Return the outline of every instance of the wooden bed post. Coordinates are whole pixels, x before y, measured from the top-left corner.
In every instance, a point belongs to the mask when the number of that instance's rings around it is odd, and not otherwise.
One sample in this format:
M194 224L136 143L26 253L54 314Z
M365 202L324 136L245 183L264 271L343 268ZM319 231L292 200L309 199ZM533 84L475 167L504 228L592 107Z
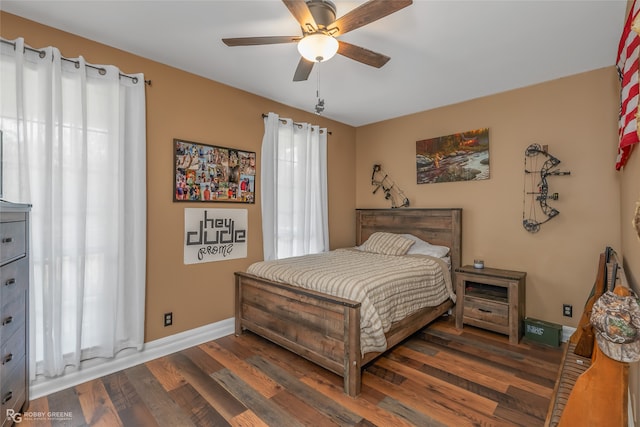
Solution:
M361 386L362 357L360 353L360 310L344 306L344 312L345 322L344 326L345 334L344 347L345 345L344 370L344 387L345 393L352 397L355 397L360 394Z
M237 336L241 335L243 331L242 326L243 311L242 302L242 281L240 276L235 275L235 335Z

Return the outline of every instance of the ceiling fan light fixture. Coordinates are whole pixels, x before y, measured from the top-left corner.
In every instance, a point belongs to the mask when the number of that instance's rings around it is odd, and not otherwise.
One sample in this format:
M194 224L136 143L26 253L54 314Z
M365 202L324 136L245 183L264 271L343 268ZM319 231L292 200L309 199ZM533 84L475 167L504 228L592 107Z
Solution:
M332 58L337 53L338 47L338 42L334 37L320 33L316 33L305 36L298 43L298 52L306 59L313 62L317 62L326 61Z

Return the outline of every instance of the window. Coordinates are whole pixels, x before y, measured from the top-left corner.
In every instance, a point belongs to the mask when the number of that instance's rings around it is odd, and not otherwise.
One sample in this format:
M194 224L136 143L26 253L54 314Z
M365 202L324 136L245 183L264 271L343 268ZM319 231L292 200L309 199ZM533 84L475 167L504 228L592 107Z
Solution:
M67 60L53 47L38 50L25 46L22 39L10 42L2 39L0 57L0 127L4 134L3 155L4 197L8 200L32 204L30 222L31 285L30 308L32 338L31 357L36 373L50 377L62 375L67 366L78 366L81 360L96 357L113 357L119 350L129 347L141 348L144 334L144 309L146 224L145 96L143 75L122 76L116 67L87 65L82 58Z
M264 256L265 260L276 259L321 252L329 249L327 195L327 177L326 130L313 125L293 123L290 119L280 119L275 113L270 113L265 120L265 134L262 147L261 190L262 200Z

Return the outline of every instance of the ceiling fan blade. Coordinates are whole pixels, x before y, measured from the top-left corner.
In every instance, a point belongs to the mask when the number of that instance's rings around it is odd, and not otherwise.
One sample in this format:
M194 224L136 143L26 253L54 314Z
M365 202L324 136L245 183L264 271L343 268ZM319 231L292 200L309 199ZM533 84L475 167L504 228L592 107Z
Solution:
M306 24L311 25L313 31L318 28L314 18L311 13L305 1L303 0L282 0L291 13L298 22L302 28L304 32L310 31Z
M343 41L339 41L338 53L344 56L354 60L374 67L379 68L386 64L391 59L388 56L378 53L372 51Z
M314 65L314 62L306 60L304 57L301 57L295 72L294 75L293 81L303 81L307 80L311 72Z
M412 4L413 0L370 0L339 18L329 26L329 30L333 36L338 36L373 22ZM334 28L338 30L334 34L333 30Z
M288 43L297 42L302 38L299 36L267 36L265 37L252 37L230 38L223 38L222 41L228 46L241 46L262 45L273 44Z

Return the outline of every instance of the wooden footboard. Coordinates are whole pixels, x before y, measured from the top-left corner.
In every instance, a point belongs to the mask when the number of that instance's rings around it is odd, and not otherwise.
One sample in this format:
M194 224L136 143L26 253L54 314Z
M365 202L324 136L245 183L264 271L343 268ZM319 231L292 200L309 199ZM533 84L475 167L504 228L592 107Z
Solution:
M360 339L360 303L333 296L264 279L239 271L236 275L236 298L235 331L238 336L245 330L249 330L343 377L345 394L354 397L360 393L361 385L361 374L363 366L377 357L382 353L371 353L361 354ZM443 304L421 310L393 325L386 335L389 349L446 312L453 304L450 299Z
M244 329L250 330L343 377L345 392L352 397L360 393L362 358L360 352L360 303L312 291L262 279L249 274L238 272L236 276L236 304L235 325L236 335L241 334Z

